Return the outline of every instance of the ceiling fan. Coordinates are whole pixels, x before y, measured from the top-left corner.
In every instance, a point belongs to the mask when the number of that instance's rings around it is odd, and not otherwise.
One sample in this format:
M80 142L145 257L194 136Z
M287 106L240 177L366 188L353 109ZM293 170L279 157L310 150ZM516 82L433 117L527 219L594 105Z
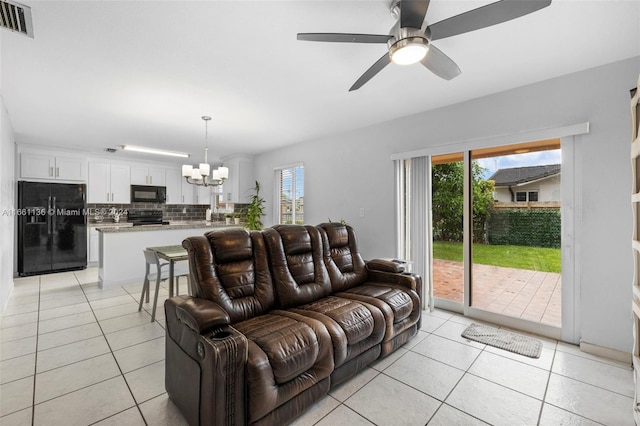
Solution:
M549 6L552 0L501 0L426 26L425 19L430 0L400 0L393 3L390 14L397 20L388 35L340 33L297 33L297 39L307 41L357 43L387 43L388 51L357 80L348 91L353 91L360 88L391 62L403 65L411 64L419 62L435 74L444 79L450 80L458 76L461 71L454 61L433 45L433 41L484 28L520 17Z

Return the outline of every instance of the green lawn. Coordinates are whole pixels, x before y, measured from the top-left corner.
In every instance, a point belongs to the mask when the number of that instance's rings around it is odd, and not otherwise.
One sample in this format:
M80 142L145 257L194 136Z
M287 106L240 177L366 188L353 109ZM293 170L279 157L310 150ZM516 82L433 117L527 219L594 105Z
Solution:
M560 249L532 247L500 245L473 244L473 262L479 264L499 266L530 270L561 273L561 254ZM462 243L448 242L434 242L433 251L434 258L438 259L458 261L462 262L463 258L463 250Z

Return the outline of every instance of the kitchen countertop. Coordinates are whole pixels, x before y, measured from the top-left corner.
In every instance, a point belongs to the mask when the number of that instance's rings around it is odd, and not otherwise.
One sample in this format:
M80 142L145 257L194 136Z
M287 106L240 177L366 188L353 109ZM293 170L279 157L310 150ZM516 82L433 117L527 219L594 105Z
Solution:
M167 225L153 225L133 226L129 223L115 224L117 223L110 223L105 226L98 226L101 224L95 224L97 231L105 233L138 232L143 231L173 230L171 229L190 229L207 228L230 227L237 227L242 225L228 225L224 222L190 221L172 221ZM90 226L94 226L92 223Z

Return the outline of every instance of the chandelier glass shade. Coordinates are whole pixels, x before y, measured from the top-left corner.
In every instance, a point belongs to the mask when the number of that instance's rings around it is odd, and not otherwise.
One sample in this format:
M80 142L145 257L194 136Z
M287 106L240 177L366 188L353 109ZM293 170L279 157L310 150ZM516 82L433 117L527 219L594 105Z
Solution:
M202 119L205 123L205 154L204 163L200 163L198 167L195 167L191 165L182 165L182 175L189 184L201 186L217 186L222 185L224 181L228 178L229 172L228 168L223 166L219 167L211 173L210 163L208 165L208 122L212 118L208 116L203 116Z

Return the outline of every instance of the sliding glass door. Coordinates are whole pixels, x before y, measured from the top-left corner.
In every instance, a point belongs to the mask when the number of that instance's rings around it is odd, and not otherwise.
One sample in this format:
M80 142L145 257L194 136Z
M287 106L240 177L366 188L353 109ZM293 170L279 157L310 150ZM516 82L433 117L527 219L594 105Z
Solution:
M491 321L509 324L527 322L555 328L561 327L561 162L560 138L529 143L491 148L431 157L431 222L432 282L436 306L479 316Z

